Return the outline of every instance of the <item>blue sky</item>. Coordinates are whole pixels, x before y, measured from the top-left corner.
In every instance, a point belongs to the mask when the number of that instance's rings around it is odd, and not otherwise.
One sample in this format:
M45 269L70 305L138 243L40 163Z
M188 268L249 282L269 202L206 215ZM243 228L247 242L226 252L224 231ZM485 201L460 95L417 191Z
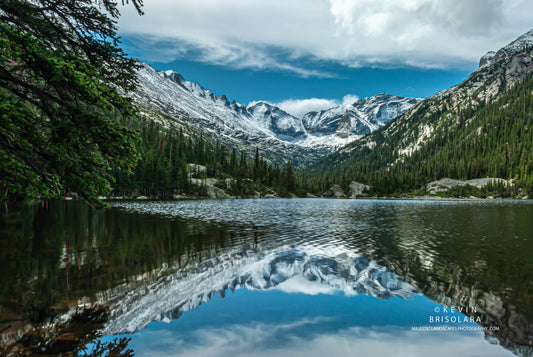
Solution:
M511 352L498 345L492 344L484 339L482 330L473 322L449 323L429 323L429 316L465 318L458 313L436 314L435 309L444 307L419 294L408 300L397 298L382 300L362 294L349 296L340 293L311 295L270 290L264 291L239 289L232 293L228 293L224 299L215 297L203 304L196 310L188 311L172 322L152 322L147 328L132 335L123 335L132 338L130 345L136 356L164 357L177 356L296 356L353 355L357 356L390 355L450 356L460 351L463 356L513 356ZM449 331L411 331L412 326L441 326L470 328L473 330ZM104 342L122 336L103 336Z
M476 68L480 57L489 50L498 49L533 27L529 16L533 11L533 2L518 0L247 0L194 0L151 0L145 2L145 16L139 17L131 6L124 8L119 25L125 51L132 56L149 63L159 70L174 69L188 80L196 82L218 95L225 94L229 99L245 104L258 100L270 101L293 113L329 107L357 97L362 98L381 92L405 96L426 97L462 81Z
M292 72L269 69L239 69L221 65L198 62L186 59L177 59L171 62L150 61L144 54L144 49L135 45L135 36L125 37L123 39L123 47L128 54L139 59L150 63L156 69L161 70L172 69L183 74L187 80L194 81L211 90L218 95L225 94L230 100L234 99L245 104L254 100L267 100L273 102L279 102L287 99L320 98L340 99L347 94L357 95L362 98L382 92L404 96L426 97L460 82L468 76L477 67L477 63L470 63L462 69L432 69L409 67L392 69L372 68L350 68L333 62L327 63L311 64L313 69L331 74L327 77L310 76L308 77L300 76Z

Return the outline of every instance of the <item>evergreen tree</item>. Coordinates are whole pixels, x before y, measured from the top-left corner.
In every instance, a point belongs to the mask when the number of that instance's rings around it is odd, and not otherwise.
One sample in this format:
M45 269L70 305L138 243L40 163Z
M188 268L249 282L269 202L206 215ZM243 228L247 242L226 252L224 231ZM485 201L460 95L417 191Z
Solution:
M26 1L1 0L0 7L0 198L11 196L37 196L50 197L57 196L65 187L76 191L88 200L97 200L98 195L108 192L113 178L110 174L110 166L125 172L132 170L137 158L134 148L136 134L123 124L136 114L130 100L119 94L118 90L131 91L136 86L135 61L127 57L118 46L116 20L119 14L116 1L107 0L95 1L45 0ZM131 1L139 11L142 4L140 0Z

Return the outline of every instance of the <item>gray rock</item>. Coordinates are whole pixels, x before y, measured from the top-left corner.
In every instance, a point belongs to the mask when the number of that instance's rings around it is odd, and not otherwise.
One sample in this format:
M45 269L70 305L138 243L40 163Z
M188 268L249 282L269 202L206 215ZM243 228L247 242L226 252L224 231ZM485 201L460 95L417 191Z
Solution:
M330 189L325 192L324 192L322 196L328 198L340 198L345 197L345 195L344 191L339 184L334 184Z
M356 182L357 181L352 181L349 185L349 197L352 198L363 197L367 197L367 193L362 192L367 190L371 187L370 186Z
M483 56L481 58L479 62L479 68L490 65L493 61L494 57L495 57L496 53L495 51L489 51Z
M196 172L201 173L205 173L206 171L206 167L202 165L189 163L187 165L187 169L189 173L194 173Z
M429 182L426 186L426 191L430 194L435 194L438 192L444 192L456 186L463 186L468 185L476 187L480 189L490 184L502 183L506 184L510 184L508 181L500 178L490 178L486 177L488 178L474 179L464 181L447 178L439 179L441 180Z
M139 196L135 199L140 200L147 200L150 199L146 196Z
M208 186L213 186L218 183L218 180L215 178L198 179L192 178L191 181L194 185L201 186L205 185Z
M501 178L490 178L486 177L488 178L474 179L468 180L465 182L469 185L474 186L478 188L481 188L491 184L501 183L507 185L510 183L506 180Z
M306 193L306 198L316 198L318 197L310 193Z
M207 196L212 199L224 199L233 198L233 196L229 194L225 191L222 189L215 186L209 185L206 186L207 192Z
M234 180L230 178L226 178L224 181L226 185L227 189L231 189L232 187L232 183L233 185Z
M448 178L444 178L437 181L433 181L427 184L426 187L426 191L431 194L435 194L438 192L444 192L453 187L458 186L463 186L467 184L463 181Z
M274 193L270 193L265 195L264 194L264 198L278 198L280 197L276 194Z

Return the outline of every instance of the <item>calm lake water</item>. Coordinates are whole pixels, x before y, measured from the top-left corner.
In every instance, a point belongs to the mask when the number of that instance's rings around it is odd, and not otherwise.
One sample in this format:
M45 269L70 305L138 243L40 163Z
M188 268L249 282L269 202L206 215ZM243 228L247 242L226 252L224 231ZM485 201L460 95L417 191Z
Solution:
M127 337L122 346L133 350L136 356L330 356L372 356L376 355L435 356L533 356L533 201L443 200L428 201L404 200L249 199L235 200L113 202L109 210L93 210L81 202L56 202L28 207L4 207L0 224L0 355L56 355L84 347L90 352L95 346Z

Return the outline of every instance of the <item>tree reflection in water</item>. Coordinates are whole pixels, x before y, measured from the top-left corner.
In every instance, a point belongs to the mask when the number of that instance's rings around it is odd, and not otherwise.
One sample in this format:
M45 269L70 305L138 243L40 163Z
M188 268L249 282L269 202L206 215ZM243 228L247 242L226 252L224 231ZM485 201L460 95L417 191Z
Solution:
M162 212L150 209L150 203L144 204L146 211L112 209L96 211L80 202L53 202L34 206L3 207L0 224L0 324L5 356L17 352L69 355L94 339L108 320L109 306L94 303L112 300L120 295L207 264L230 251L269 253L282 246L297 247L302 243L319 246L326 244L341 246L385 266L432 300L444 305L476 307L483 326L501 326L501 330L487 333L487 338L497 338L502 345L518 354L530 355L533 326L533 264L532 223L533 205L504 203L460 203L352 201L290 200L257 201L252 200L226 203L204 201L174 204L177 214L164 217ZM123 347L122 352L127 353L127 340L108 346L99 345L98 349ZM264 211L254 211L259 204ZM193 217L179 218L188 214Z

